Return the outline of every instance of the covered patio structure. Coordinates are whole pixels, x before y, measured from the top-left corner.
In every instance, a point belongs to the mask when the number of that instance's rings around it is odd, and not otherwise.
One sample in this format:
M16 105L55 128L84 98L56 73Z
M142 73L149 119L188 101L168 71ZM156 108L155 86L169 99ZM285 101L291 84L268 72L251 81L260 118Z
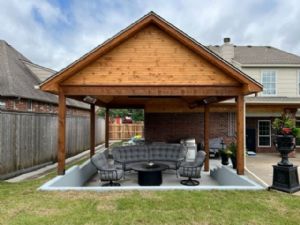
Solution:
M244 175L245 129L245 107L244 96L262 91L262 86L235 67L157 15L151 12L119 33L50 78L40 85L41 90L59 95L58 156L58 174L62 176L65 172L66 97L91 103L90 149L91 157L95 152L95 106L106 107L106 147L108 147L108 115L109 109L118 108L144 108L145 114L150 113L204 113L204 144L207 155L205 162L204 170L209 171L209 154L210 112L229 110L218 103L229 99L235 99L235 105L232 109L236 114L237 154L237 174ZM147 141L147 123L145 123L145 137ZM164 132L163 128L155 132ZM187 126L186 132L190 132Z

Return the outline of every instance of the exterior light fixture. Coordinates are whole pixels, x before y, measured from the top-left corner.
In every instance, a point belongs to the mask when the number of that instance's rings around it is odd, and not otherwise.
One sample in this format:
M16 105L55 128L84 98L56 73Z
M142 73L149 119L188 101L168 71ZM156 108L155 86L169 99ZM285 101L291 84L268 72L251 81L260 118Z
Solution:
M83 100L84 101L91 104L95 104L96 102L98 100L90 96L86 96Z

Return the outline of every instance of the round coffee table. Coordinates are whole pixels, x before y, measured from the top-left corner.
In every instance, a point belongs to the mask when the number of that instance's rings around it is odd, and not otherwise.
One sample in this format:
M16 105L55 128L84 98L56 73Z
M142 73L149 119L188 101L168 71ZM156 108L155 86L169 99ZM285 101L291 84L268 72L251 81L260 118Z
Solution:
M161 163L156 163L152 165L150 165L147 163L137 163L133 165L132 164L131 169L138 172L138 184L142 186L158 186L162 184L162 171L167 169L170 167L166 165Z

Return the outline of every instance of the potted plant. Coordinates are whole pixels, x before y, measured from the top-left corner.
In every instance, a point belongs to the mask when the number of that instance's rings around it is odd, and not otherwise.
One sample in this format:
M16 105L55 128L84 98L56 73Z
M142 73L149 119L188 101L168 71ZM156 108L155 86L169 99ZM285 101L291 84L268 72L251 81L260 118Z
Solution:
M232 163L233 169L236 169L236 158L237 146L235 142L231 142L228 146L224 151L224 152L227 156L227 158L230 158Z
M221 157L221 161L222 165L228 165L229 163L228 149L227 148L225 149L219 149L219 152Z
M294 121L292 120L291 115L287 113L283 113L280 118L276 118L272 124L272 126L275 131L275 138L274 143L277 149L280 153L282 158L281 162L278 163L278 165L287 166L292 166L288 159L288 154L295 150L295 138L300 136L300 132L299 128L296 128L295 125Z

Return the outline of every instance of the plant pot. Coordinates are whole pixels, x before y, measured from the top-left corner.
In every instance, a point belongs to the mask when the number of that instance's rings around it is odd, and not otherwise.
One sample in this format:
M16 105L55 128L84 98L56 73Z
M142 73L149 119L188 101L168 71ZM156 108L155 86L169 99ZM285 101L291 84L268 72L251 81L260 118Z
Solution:
M295 139L293 135L277 135L275 145L278 151L280 152L282 159L278 164L280 166L292 166L293 164L289 162L288 158L288 154L294 151L295 147Z
M221 161L222 165L228 165L229 163L229 159L227 154L223 153L219 154L221 155Z
M231 160L233 168L234 169L236 169L237 164L236 163L236 156L231 156L231 158L230 156Z

